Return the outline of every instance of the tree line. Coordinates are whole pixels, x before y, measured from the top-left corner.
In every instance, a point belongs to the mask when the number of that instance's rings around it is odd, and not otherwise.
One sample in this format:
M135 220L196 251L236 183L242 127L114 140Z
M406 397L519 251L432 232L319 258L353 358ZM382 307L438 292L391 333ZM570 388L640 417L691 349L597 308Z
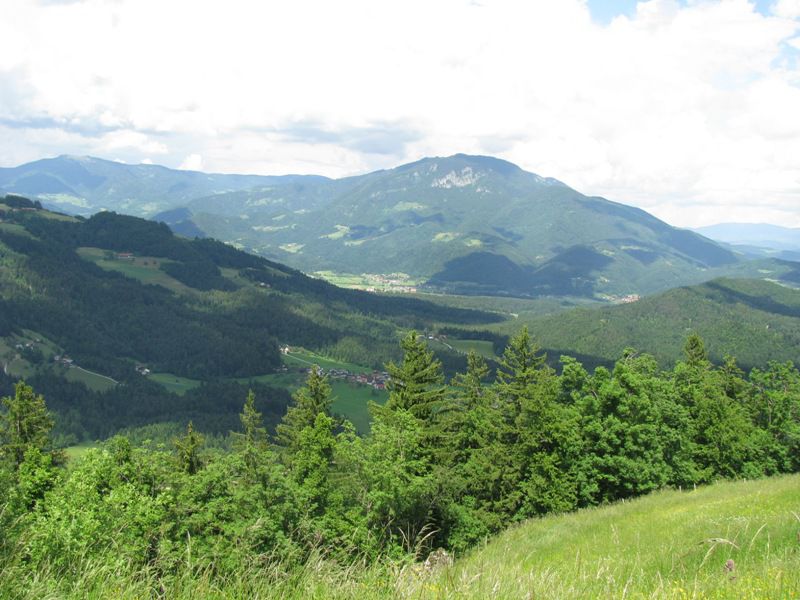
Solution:
M360 437L346 420L331 415L331 389L321 369L311 369L305 385L295 393L273 436L268 432L252 391L247 396L228 451L205 448L203 435L190 423L171 447L137 447L119 435L64 469L64 454L52 449L49 434L53 424L42 397L22 381L3 402L0 434L0 567L13 564L27 578L44 571L77 580L88 559L169 575L192 561L216 576L234 576L245 564L302 563L314 552L345 562L402 556L442 547L460 554L515 521L625 499L665 487L686 488L724 478L752 478L800 470L800 374L791 363L773 363L745 374L732 358L713 366L698 335L687 338L683 360L667 371L660 371L653 357L627 349L612 368L599 367L590 373L574 358L562 357L560 372L550 367L526 329L510 339L491 382L485 361L471 352L465 370L446 384L439 361L414 331L401 341L402 359L388 364L390 397L386 405L371 404L371 433Z

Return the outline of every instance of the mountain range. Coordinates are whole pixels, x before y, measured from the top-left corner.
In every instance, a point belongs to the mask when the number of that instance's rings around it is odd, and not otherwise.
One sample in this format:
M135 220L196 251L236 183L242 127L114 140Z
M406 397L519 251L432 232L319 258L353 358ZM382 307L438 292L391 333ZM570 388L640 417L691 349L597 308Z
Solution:
M0 190L34 195L47 206L79 214L113 210L165 222L178 234L190 237L209 236L301 270L326 276L348 274L398 275L415 287L442 292L530 297L567 296L612 300L653 293L722 276L781 277L790 269L780 262L752 262L743 254L691 231L675 228L637 208L582 194L560 181L531 173L500 159L459 154L450 157L425 159L395 168L342 179L291 175L275 177L207 174L172 170L151 165L126 165L93 158L59 157L0 171Z
M280 187L305 181L314 182L327 179L322 177L289 175L279 176L209 174L195 171L175 170L156 165L144 164L132 165L86 156L61 155L55 158L42 159L11 168L0 168L0 191L41 199L45 205L70 214L87 216L100 211L115 211L137 216L150 217L159 212L180 206L196 198L208 195L266 186Z
M770 224L723 223L694 229L698 233L728 246L736 251L748 256L759 257L773 257L800 262L800 229L783 227Z

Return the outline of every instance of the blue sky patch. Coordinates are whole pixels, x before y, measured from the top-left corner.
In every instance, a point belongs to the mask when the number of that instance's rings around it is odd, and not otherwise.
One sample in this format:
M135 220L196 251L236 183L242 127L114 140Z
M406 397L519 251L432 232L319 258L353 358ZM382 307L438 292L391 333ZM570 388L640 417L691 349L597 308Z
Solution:
M608 24L616 17L621 15L632 16L635 14L637 2L643 0L588 0L588 6L594 21L604 25ZM775 0L749 0L750 4L754 5L756 11L764 15L770 15L770 9ZM680 5L687 5L687 0L680 0Z

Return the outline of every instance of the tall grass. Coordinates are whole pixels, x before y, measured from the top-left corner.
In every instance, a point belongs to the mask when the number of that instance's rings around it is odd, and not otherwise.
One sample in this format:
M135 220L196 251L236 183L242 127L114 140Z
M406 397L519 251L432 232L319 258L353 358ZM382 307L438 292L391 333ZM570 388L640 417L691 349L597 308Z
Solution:
M456 563L455 568L433 580L432 597L487 598L662 598L666 599L713 598L800 598L800 475L758 481L722 483L690 491L664 491L631 501L528 522L513 528Z
M76 567L76 576L44 570L29 572L19 565L0 570L0 598L12 600L69 600L132 599L159 598L181 600L214 599L329 599L362 598L366 600L395 598L401 593L396 586L403 567L398 563L356 564L344 566L315 555L302 566L290 568L278 561L247 565L235 573L221 574L208 564L192 568L185 566L176 574L166 575L160 574L154 569L131 570L124 565L113 565L98 561L89 561Z

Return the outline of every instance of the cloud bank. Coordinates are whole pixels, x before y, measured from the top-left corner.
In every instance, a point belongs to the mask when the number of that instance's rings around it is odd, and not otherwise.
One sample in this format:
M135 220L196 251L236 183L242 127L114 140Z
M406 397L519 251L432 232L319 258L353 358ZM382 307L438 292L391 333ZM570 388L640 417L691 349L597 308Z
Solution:
M354 174L432 155L461 152L493 154L540 174L558 178L583 192L637 205L676 225L691 226L726 221L757 221L800 226L800 0L777 0L764 12L745 0L650 0L606 23L593 22L588 1L442 0L432 2L309 1L100 0L62 1L5 0L0 37L0 161L4 167L59 153L93 154L106 158L220 172Z

